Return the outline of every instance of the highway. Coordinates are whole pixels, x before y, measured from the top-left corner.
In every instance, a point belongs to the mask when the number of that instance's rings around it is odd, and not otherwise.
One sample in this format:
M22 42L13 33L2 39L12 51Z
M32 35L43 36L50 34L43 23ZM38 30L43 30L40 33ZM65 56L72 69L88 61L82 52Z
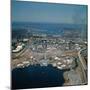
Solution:
M81 63L85 71L86 69L87 71L86 61L85 63L84 57L82 57L81 53L84 49L85 50L85 49L86 48L82 49L78 52L78 55Z
M82 57L81 53L84 49L85 50L85 49L86 48L82 49L78 52L78 55L81 65L83 77L83 81L85 85L87 82L87 70L86 61L85 63L84 57Z

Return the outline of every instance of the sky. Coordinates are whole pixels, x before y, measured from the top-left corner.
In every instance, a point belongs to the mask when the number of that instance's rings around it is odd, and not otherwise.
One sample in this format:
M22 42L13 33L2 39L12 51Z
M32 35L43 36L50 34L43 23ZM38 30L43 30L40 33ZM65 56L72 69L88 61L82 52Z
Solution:
M82 24L87 22L87 6L85 5L72 5L64 4L46 3L35 2L25 1L18 1L12 0L11 15L12 13L12 22L33 22L48 23L77 23Z

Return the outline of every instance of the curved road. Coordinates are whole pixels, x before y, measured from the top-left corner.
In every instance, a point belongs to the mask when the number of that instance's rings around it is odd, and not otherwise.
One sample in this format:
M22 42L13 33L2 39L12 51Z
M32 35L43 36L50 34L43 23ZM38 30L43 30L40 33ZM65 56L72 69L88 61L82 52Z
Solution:
M82 70L84 83L85 85L87 82L87 68L86 63L84 57L82 57L81 53L84 49L85 50L85 49L86 48L82 49L78 52L78 56L81 63Z

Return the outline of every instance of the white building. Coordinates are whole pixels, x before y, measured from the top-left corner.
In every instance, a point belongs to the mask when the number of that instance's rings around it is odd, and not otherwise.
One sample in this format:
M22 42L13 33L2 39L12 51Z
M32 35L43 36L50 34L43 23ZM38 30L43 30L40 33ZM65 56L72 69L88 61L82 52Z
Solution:
M18 52L23 49L23 46L22 45L18 45L16 49L14 50L11 51L13 52Z

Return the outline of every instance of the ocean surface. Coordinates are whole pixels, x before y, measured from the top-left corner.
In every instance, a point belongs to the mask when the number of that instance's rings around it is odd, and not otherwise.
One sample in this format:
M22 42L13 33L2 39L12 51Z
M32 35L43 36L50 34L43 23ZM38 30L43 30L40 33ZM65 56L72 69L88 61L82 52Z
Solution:
M19 68L13 69L12 74L12 88L15 89L21 89L30 88L34 88L49 87L62 86L64 84L64 80L63 75L64 71L62 70L57 69L57 68L50 66L52 65L45 66L47 67L43 66L37 65L35 66L30 66L23 68Z
M86 24L74 24L60 23L40 23L26 22L12 22L12 28L22 28L20 27L25 28L29 28L27 29L31 28L29 29L34 28L44 31L45 30L56 30L67 29L68 28L73 30L80 29L86 26L84 25Z
M19 37L25 37L26 34L26 37L28 33L29 35L32 34L37 34L41 35L39 34L54 35L58 35L63 36L69 34L67 33L71 33L71 35L77 37L78 36L82 36L80 35L81 33L83 37L84 36L86 36L87 30L87 25L83 24L68 24L62 23L64 24L60 23L39 23L25 22L12 22L12 38Z

